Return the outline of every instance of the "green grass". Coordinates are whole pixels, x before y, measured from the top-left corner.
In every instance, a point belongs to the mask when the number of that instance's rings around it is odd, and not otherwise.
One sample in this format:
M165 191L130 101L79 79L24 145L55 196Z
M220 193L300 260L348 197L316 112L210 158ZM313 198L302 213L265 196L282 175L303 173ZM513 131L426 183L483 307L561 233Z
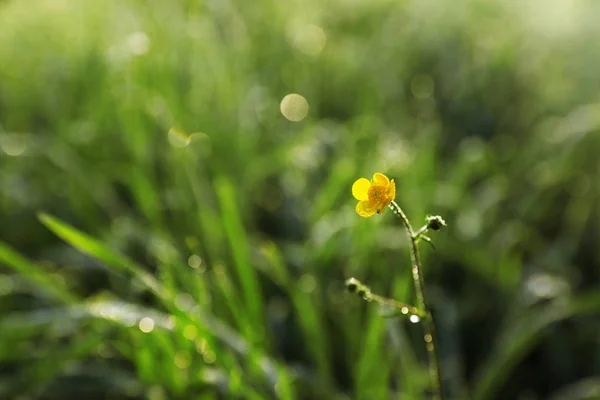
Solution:
M320 1L142 1L4 0L0 6L0 398L31 399L93 398L132 399L422 399L428 380L420 327L401 318L384 318L380 309L344 292L343 281L353 275L379 294L414 304L407 243L401 223L390 212L367 220L356 216L350 189L355 180L381 170L397 182L397 200L417 227L428 213L443 215L450 228L435 235L436 249L422 248L427 290L439 332L446 391L450 399L541 399L568 393L590 399L600 371L597 315L600 311L598 231L599 109L597 66L600 9L592 0L557 4L474 0L461 4L429 1L353 0ZM280 101L290 92L304 96L310 107L306 120L288 122L280 111Z

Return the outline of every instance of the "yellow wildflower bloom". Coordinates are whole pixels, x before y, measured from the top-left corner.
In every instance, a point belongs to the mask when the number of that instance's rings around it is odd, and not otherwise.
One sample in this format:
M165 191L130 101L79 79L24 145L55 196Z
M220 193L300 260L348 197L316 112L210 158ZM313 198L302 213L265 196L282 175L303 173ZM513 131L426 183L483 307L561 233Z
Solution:
M352 194L359 202L356 207L356 212L363 217L369 217L375 214L382 214L385 209L395 198L396 190L394 180L389 180L383 173L375 173L371 182L365 178L358 179L352 186Z

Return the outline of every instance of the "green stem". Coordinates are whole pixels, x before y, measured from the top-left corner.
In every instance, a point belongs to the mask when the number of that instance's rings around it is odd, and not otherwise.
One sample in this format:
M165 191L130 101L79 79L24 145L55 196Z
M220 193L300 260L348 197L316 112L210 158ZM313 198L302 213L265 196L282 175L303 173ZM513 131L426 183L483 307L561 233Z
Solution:
M419 231L414 232L414 234L413 236L417 239L421 237L421 235L422 235L428 231L428 227L429 226L425 225L418 230Z
M386 298L373 293L369 293L365 296L366 300L374 301L378 303L386 306L391 307L399 311L404 315L416 315L422 318L425 318L427 314L426 312L410 305L396 301L392 299Z
M428 365L432 388L434 395L433 400L443 400L443 395L442 384L439 360L436 347L437 340L436 335L435 326L432 315L429 309L424 289L425 284L424 279L421 273L421 263L418 248L418 234L414 231L407 216L396 202L392 200L390 207L402 220L406 228L410 241L412 268L412 272L416 295L417 303L417 307L425 312L425 317L423 321L425 346L428 354Z

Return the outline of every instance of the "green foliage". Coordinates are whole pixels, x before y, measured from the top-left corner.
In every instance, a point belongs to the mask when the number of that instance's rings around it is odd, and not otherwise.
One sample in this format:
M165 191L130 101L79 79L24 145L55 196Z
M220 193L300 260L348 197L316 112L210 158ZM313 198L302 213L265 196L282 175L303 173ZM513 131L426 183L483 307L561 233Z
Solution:
M464 2L364 0L306 1L147 1L4 0L0 8L0 398L224 399L420 399L428 381L420 326L399 318L385 318L379 307L344 293L344 281L353 275L381 295L414 305L406 241L401 223L390 213L368 219L356 217L350 187L357 178L379 171L396 180L398 202L418 227L428 214L443 216L449 227L431 236L437 247L422 246L428 293L437 325L447 394L452 398L492 399L590 397L600 372L599 352L598 195L600 108L598 96L599 6L594 2L510 2L479 0ZM280 101L289 93L300 93L309 103L308 117L298 123L287 120L280 111Z

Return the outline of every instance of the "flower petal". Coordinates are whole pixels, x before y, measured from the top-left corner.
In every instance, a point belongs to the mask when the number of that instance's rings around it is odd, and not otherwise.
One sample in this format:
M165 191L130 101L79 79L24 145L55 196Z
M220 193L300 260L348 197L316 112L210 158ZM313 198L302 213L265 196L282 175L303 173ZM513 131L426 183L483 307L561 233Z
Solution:
M369 201L361 201L357 204L356 209L356 213L362 217L369 217L375 214L377 210Z
M384 186L388 186L390 182L390 181L384 174L380 173L375 173L373 176L373 182L380 185Z
M368 198L368 192L370 185L371 187L371 183L368 179L364 178L361 178L354 182L354 183L352 187L352 193L354 197L358 200L367 200Z
M387 196L390 200L390 202L395 199L396 193L396 188L394 180L392 179L387 189Z

